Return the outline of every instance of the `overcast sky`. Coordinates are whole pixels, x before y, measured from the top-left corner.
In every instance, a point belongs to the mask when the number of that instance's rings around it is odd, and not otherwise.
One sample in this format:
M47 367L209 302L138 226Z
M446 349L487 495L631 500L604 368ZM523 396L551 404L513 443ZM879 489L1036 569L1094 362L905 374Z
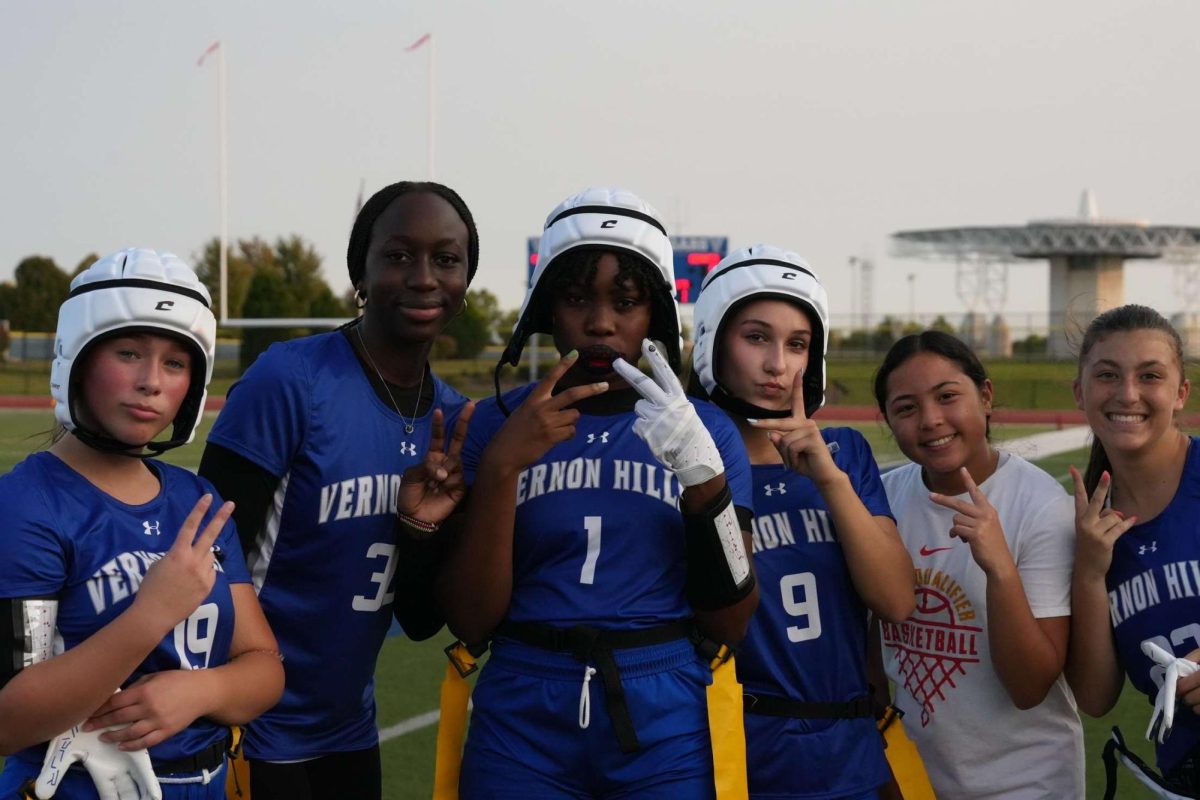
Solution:
M905 261L890 254L888 234L900 229L971 224L1008 224L1075 214L1083 188L1095 191L1102 215L1200 226L1200 102L1200 4L1190 0L1076 0L757 2L610 0L603 2L387 2L383 0L232 2L11 0L0 6L0 280L27 254L46 254L68 270L85 254L140 244L192 256L218 231L216 61L197 67L197 58L216 39L226 51L230 237L301 235L315 244L334 290L346 289L345 246L361 180L369 193L396 179L427 177L427 49L403 50L427 31L435 34L436 178L461 192L480 224L482 260L476 283L497 293L505 307L518 306L523 290L526 236L538 233L547 212L563 197L588 185L625 185L659 207L673 233L727 235L734 247L765 240L804 254L828 286L834 315L850 312L850 256L875 260L874 312L908 314L912 272L917 313L961 312L951 265ZM1126 299L1181 311L1169 265L1127 267ZM1006 309L1013 314L1046 310L1047 269L1037 262L1012 269Z

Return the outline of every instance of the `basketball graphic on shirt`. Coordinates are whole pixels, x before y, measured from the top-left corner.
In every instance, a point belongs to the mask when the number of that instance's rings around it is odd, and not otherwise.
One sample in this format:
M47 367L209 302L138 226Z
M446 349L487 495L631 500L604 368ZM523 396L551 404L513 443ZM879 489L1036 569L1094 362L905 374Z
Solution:
M926 619L935 619L940 615L944 615L946 623L952 624L954 620L953 611L947 598L938 592L927 587L918 587L915 591L916 605L914 616L919 616Z
M983 629L973 623L975 612L964 592L953 580L938 571L934 571L929 584L919 585L916 589L916 608L912 616L900 624L882 623L881 627L884 647L894 649L904 687L921 705L921 727L927 727L936 712L938 703L945 701L957 687L957 679L980 660L977 640Z

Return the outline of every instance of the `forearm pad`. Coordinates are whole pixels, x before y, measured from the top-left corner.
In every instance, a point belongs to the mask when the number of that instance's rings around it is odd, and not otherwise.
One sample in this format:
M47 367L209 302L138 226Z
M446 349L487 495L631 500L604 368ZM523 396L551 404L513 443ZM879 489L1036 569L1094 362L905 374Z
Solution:
M733 605L751 593L756 581L744 544L741 526L735 509L731 489L727 486L704 509L694 514L683 513L687 564L686 595L691 607L703 611L718 610Z

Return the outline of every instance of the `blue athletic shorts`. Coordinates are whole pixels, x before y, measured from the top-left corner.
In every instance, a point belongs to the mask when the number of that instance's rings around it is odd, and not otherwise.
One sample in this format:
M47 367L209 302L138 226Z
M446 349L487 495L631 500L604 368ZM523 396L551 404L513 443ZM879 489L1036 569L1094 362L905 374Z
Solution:
M200 778L195 775L181 775L161 776L160 784L163 800L225 800L226 764L211 773L209 782L167 783L168 780ZM55 793L54 800L100 800L91 777L82 766L75 766L67 774ZM4 764L3 772L0 772L0 798L15 798L20 787L28 778L35 778L40 773L41 764L34 765L24 760L10 758Z
M499 638L478 679L460 779L460 796L467 798L528 800L532 798L660 798L672 800L705 800L714 796L712 755L708 725L706 690L712 675L687 639L652 646L614 651L640 747L636 753L622 753L608 713L602 678L597 673L587 685L590 723L581 729L581 697L584 687L585 665L570 656Z

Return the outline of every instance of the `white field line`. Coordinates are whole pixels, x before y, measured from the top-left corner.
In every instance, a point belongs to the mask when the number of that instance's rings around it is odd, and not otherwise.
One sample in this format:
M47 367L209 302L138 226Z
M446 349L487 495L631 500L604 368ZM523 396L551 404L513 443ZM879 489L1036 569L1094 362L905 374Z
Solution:
M1029 460L1043 458L1080 448L1087 444L1090 430L1087 426L1077 426L1001 442L997 445L1005 451L1016 453ZM395 725L380 729L379 736L381 743L437 724L440 717L440 710L433 710L402 721ZM884 471L907 462L900 461L880 466ZM1060 483L1064 482L1070 475L1057 476Z

